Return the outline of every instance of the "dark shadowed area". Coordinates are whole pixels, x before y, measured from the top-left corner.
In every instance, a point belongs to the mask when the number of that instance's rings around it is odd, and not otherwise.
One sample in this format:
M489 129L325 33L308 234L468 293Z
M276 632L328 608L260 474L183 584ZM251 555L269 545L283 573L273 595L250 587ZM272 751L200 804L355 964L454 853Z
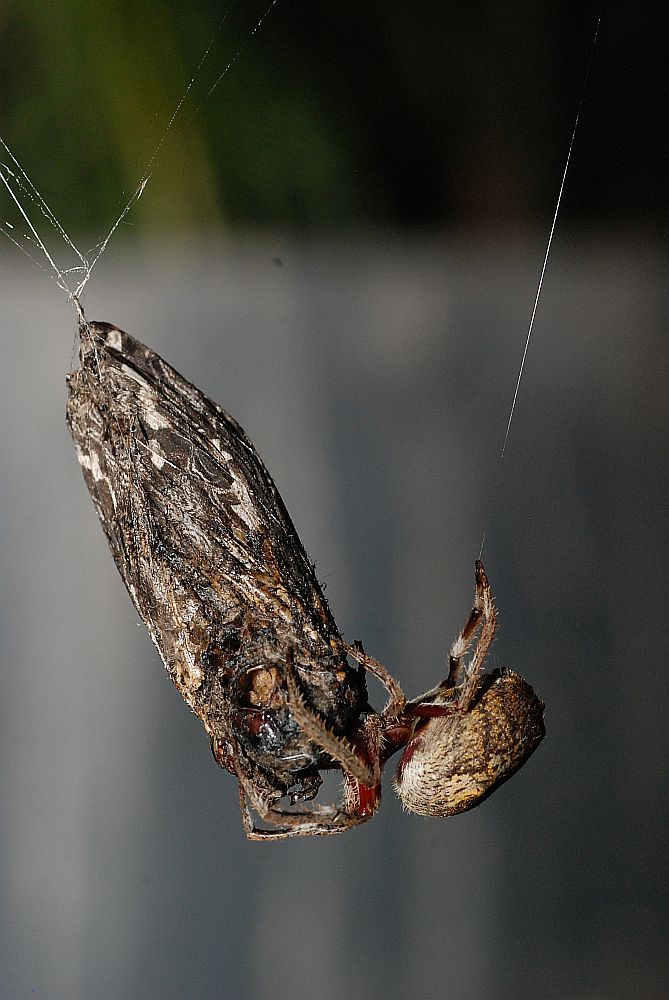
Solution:
M576 187L554 247L501 476L499 456L566 148L574 96L578 97L590 31L580 24L577 66L562 64L573 98L545 111L547 134L527 146L539 163L558 133L549 171L524 202L525 171L493 170L494 144L473 148L441 118L415 116L416 148L438 147L447 172L449 134L457 164L439 189L471 193L455 201L427 195L419 210L374 208L361 226L327 227L302 193L291 216L246 217L242 190L235 211L207 214L202 205L219 205L220 179L198 187L211 153L182 138L184 207L162 189L160 161L134 217L94 270L84 301L89 318L112 322L145 342L240 420L277 482L346 639L360 639L414 697L444 677L449 646L470 609L480 542L502 622L489 665L510 665L532 683L546 704L547 739L524 769L477 810L444 821L404 815L386 775L381 813L363 828L335 837L262 845L244 840L234 779L215 767L203 729L173 689L113 565L64 424L65 374L76 363L74 311L56 287L9 244L0 245L0 752L0 996L13 1000L127 1000L451 997L455 1000L661 1000L667 984L667 763L665 613L667 472L667 226L652 148L654 64L641 58L634 18L612 6L599 66L628 84L621 117L629 124L640 107L637 159L623 123L625 177L611 175L592 215L584 207L598 179L600 121L613 114L604 77L597 77L577 156ZM368 60L360 112L387 86L407 103L424 55L425 89L437 94L439 41L446 67L450 50L421 5L397 50L414 61ZM371 188L384 152L367 132L354 132L330 196L356 203ZM335 41L323 71L349 41L359 62L397 37L367 4L341 6L362 9L361 37L349 21L324 34ZM249 50L259 62L265 38L274 80L300 81L322 110L323 76L314 84L298 58L281 72L281 2ZM463 14L452 28L517 71L512 25L496 34L491 4L471 5L488 13L468 31ZM505 134L485 102L474 100L460 111L469 136ZM276 96L260 69L242 60L228 87L245 94L257 80L256 108ZM248 150L247 168L266 189L284 174L270 142L263 168ZM392 165L392 205L409 204L410 165ZM120 207L145 165L129 182L115 159L108 196ZM103 181L84 172L78 182L93 214L107 208L91 194ZM555 71L556 52L532 46L533 74ZM324 141L298 143L304 165L320 162ZM27 125L13 105L21 134L2 133L19 157ZM187 79L208 40L205 31L184 62ZM357 91L347 57L338 79L346 93ZM481 185L456 150L486 165ZM109 25L123 23L116 4L101 4ZM299 22L303 4L285 2L289 24ZM319 206L328 184L319 175L310 187ZM525 157L520 125L507 147ZM68 199L77 203L77 185L64 168ZM62 193L47 200L66 224ZM188 22L183 11L170 30L182 38ZM517 93L515 108L530 85L518 70ZM530 4L515 11L530 32ZM39 132L39 87L30 96ZM396 142L408 162L414 139ZM305 121L288 101L297 134Z

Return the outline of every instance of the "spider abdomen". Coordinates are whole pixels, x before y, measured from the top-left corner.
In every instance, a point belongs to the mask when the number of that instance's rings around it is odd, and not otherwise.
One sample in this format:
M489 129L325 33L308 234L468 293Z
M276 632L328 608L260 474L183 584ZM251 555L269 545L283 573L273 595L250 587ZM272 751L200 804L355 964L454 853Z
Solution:
M545 733L543 721L544 706L528 683L513 671L505 670L490 683L470 708L430 719L418 729L408 744L401 758L394 785L405 808L420 815L443 817L463 812L477 805L522 766L541 741Z

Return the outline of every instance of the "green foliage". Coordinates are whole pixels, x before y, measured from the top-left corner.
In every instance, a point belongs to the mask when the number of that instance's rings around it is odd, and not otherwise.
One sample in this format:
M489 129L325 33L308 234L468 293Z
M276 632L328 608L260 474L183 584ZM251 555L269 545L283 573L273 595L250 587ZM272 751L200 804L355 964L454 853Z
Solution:
M71 232L101 233L117 217L152 160L150 186L127 220L142 232L159 228L286 227L302 230L377 225L446 226L545 225L551 214L601 3L501 4L495 0L464 4L450 0L279 0L268 13L269 0L233 0L228 9L217 0L96 0L6 0L0 11L0 131ZM641 216L651 208L653 218L665 185L661 166L630 191L629 181L645 145L655 158L656 106L633 90L651 95L653 52L663 54L658 12L654 22L610 18L605 23L589 87L564 210L592 220L629 202ZM617 70L634 43L643 54L640 83ZM184 102L171 128L165 131L182 97Z
M253 38L249 35L260 13L245 11L219 28L213 6L150 0L132 4L117 0L82 6L69 0L23 0L7 7L0 29L5 57L2 70L3 116L1 130L45 198L72 231L100 231L117 216L154 156L149 190L133 210L132 221L143 229L236 225L315 225L354 220L361 201L349 179L352 172L347 134L327 117L317 92L299 72L295 52L288 51L283 66L269 19ZM170 131L165 130L194 73L194 82ZM233 65L210 95L206 92L234 58ZM199 72L197 66L213 35L211 53Z

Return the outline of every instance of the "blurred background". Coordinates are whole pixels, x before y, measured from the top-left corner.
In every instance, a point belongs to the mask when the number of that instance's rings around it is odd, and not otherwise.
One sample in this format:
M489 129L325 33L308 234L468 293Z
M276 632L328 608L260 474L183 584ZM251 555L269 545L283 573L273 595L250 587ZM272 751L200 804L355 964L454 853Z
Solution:
M243 838L234 779L215 768L200 724L173 690L112 565L64 425L65 372L76 363L74 314L63 293L7 240L0 244L0 588L0 997L198 998L392 997L608 1000L667 995L667 761L665 616L667 389L666 9L660 5L606 4L549 267L501 476L499 456L535 292L600 4L335 3L279 0L253 36L267 4L216 5L142 0L91 5L23 0L0 7L0 133L77 245L89 249L108 232L147 169L152 179L93 272L84 300L88 317L113 322L145 341L242 421L277 482L346 638L360 638L413 696L442 679L449 646L472 604L474 562L486 529L484 556L502 625L489 662L521 671L547 703L547 739L524 769L479 809L443 822L404 815L387 781L383 808L372 822L343 836L258 846ZM0 220L37 261L15 206L2 189ZM212 46L169 133L165 129L213 36ZM48 244L61 269L73 261L53 234ZM33 223L44 223L35 204L23 199Z

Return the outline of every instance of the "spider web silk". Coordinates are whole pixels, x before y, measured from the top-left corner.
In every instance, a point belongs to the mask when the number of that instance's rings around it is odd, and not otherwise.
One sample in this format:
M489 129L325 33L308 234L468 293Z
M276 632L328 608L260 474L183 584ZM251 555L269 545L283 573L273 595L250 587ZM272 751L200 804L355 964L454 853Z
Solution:
M510 409L503 440L494 488L492 492L493 498L497 496L502 476L502 472L511 426L515 412L521 383L531 340L550 253L551 249L576 136L593 59L601 21L601 15L597 21L570 140L555 207L532 310ZM483 533L478 559L481 560L488 529L486 526ZM486 522L489 526L492 517L494 498L490 505Z
M0 167L0 180L7 190L18 211L25 228L21 231L8 220L0 220L0 231L65 293L74 306L80 319L84 318L81 296L94 268L107 249L114 235L144 192L167 141L197 81L217 39L234 6L234 2L227 7L216 28L146 164L140 179L125 205L109 230L90 251L84 252L77 247L26 172L4 138L0 135L0 147L3 157ZM253 39L279 0L272 0L250 30L244 43L238 47L203 96L202 101L207 100L217 88L237 61L249 42ZM28 201L56 234L61 243L60 254L70 253L73 263L67 266L56 264L56 255L48 249L46 239L40 233L26 206ZM199 103L184 124L188 123L200 110Z

